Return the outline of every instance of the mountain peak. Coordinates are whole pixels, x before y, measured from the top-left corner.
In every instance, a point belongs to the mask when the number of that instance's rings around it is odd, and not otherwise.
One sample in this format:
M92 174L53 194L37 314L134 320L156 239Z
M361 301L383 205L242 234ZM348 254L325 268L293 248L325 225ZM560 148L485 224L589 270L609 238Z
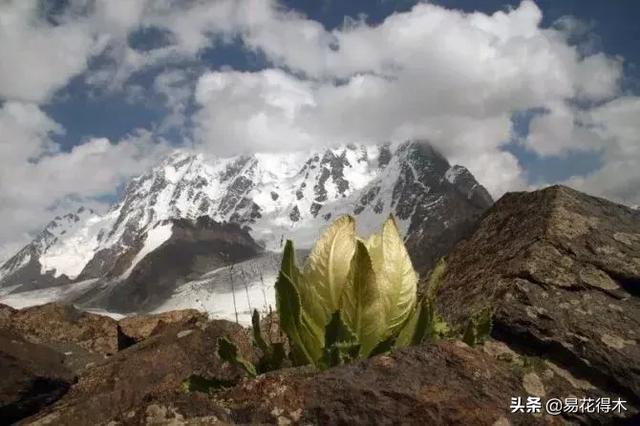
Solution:
M467 170L460 166L451 167L445 158L428 144L417 142L407 142L378 145L346 145L322 149L285 153L260 153L224 158L211 157L186 151L175 151L145 173L131 180L121 200L102 216L85 209L54 219L38 238L15 259L3 265L4 277L14 277L11 282L29 286L19 271L29 262L30 280L38 274L51 276L53 280L67 278L73 280L98 278L109 274L116 264L139 262L140 238L164 221L179 219L194 221L203 216L220 223L235 223L247 229L252 237L266 250L279 251L284 239L293 239L299 248L309 248L329 222L342 215L348 214L357 217L358 232L365 236L377 229L389 214L396 216L402 234L433 236L477 215L491 204L491 198ZM158 232L158 237L169 238L172 232Z

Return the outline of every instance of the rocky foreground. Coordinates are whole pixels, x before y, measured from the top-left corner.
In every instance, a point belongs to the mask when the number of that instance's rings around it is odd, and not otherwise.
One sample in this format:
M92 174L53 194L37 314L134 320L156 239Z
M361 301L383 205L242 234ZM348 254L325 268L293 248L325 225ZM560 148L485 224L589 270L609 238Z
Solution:
M448 257L448 270L437 292L438 309L452 328L461 326L470 314L490 305L495 311L492 338L483 345L472 347L453 339L397 351L319 373L308 368L286 369L247 380L236 367L222 363L216 354L218 337L226 336L235 342L247 359L256 359L248 330L230 322L209 320L197 311L180 311L117 320L78 311L70 306L51 304L17 311L0 305L0 423L67 425L276 423L283 424L432 424L493 425L640 423L640 212L561 187L552 187L538 192L507 194L484 215L471 236L456 246ZM554 417L545 413L512 413L511 398L532 396L542 398L607 398L626 400L626 409L618 413L563 413ZM223 387L214 393L186 392L181 384L193 374L217 380Z

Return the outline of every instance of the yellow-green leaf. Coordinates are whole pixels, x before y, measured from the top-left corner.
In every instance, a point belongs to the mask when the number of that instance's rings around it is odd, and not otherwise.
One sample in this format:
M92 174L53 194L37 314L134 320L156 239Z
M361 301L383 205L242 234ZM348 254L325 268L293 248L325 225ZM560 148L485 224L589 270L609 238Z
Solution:
M418 277L414 269L403 241L399 233L394 219L390 216L383 226L381 237L372 239L370 254L372 261L372 265L378 281L378 287L383 299L385 320L388 334L394 334L402 327L416 305L416 294Z
M386 329L383 313L383 306L377 286L376 278L366 246L361 241L357 241L355 253L352 259L345 289L343 294L341 312L345 323L356 336L361 345L360 352L364 357L381 341Z
M319 308L308 310L309 318L315 325L323 330L329 320L332 313L339 310L342 294L344 290L350 265L355 249L355 220L349 216L343 216L334 222L324 233L318 241L309 256L303 272L304 286L300 287L301 297L303 301L303 306L307 306L307 302L312 305Z

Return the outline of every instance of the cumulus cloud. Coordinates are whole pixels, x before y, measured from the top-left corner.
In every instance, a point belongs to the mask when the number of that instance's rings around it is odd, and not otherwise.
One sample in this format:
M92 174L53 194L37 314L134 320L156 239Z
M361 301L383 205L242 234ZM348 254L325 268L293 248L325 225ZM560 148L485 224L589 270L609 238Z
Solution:
M0 222L7 225L0 227L0 252L6 252L5 244L11 247L28 240L28 233L39 228L57 214L64 213L81 205L100 207L101 203L95 199L100 195L111 194L121 183L157 161L170 148L164 143L155 143L148 131L138 131L115 143L103 138L91 139L67 152L61 152L59 146L50 139L52 134L63 132L62 127L50 119L35 105L8 101L0 109L0 127L3 139L0 145Z
M422 2L406 12L394 14L373 26L362 20L350 20L332 31L273 0L176 1L172 0L70 0L66 8L50 17L37 0L12 0L0 3L0 127L0 220L14 226L0 228L0 241L11 242L28 231L36 230L51 217L51 209L67 208L78 201L90 203L157 159L169 148L151 131L134 131L120 142L94 137L64 153L51 135L64 136L64 129L44 113L40 106L78 75L93 86L114 90L133 88L127 96L134 100L149 88L163 100L169 113L154 131L176 130L184 136L192 133L199 148L222 156L251 151L289 150L344 143L378 143L384 141L414 139L430 141L454 163L465 164L496 197L509 190L527 187L526 169L506 147L514 141L513 114L529 110L544 111L530 122L529 134L517 141L540 157L570 156L575 151L593 152L603 157L603 169L567 181L578 188L627 202L640 203L638 165L638 97L621 97L622 59L599 52L588 41L591 27L573 18L563 18L550 28L542 28L542 12L532 0L524 0L518 7L490 14L462 12ZM226 68L203 71L202 52L213 45L233 42L260 54L269 63L268 68L250 73ZM137 72L154 70L145 90L131 79ZM156 35L151 46L141 48L132 41L150 31Z
M164 132L170 129L184 130L187 124L186 111L192 97L194 84L192 78L186 71L179 69L171 69L158 74L155 78L153 84L155 92L161 95L165 102L166 106L170 112L164 119L160 126L159 131Z
M640 115L640 97L634 96L627 96L613 100L587 112L581 123L575 125L584 132L589 132L592 139L598 141L603 157L604 164L602 168L586 176L577 176L570 179L567 183L580 189L597 194L631 205L636 205L640 204L640 144L640 123L638 119Z
M531 1L525 1L515 9L490 15L457 11L430 4L419 4L409 11L392 15L375 27L358 20L331 31L298 14L271 7L241 33L246 45L265 54L273 64L287 71L268 70L251 73L240 73L232 70L206 73L199 79L195 99L201 108L195 117L196 136L204 146L222 153L259 148L284 149L349 142L379 142L384 140L423 139L433 144L453 161L464 164L497 196L510 189L526 186L524 172L516 158L503 148L513 140L511 117L515 112L542 108L549 112L532 123L533 136L527 141L531 148L544 155L556 155L572 149L591 149L599 143L582 139L584 132L569 125L574 113L570 104L576 102L603 102L617 95L622 71L620 60L598 53L586 56L568 41L574 28L541 28L541 10Z
M88 58L100 50L100 43L90 35L88 23L84 20L78 20L59 26L53 26L38 17L39 13L37 0L9 0L0 3L0 83L0 98L26 101L41 102L47 99L58 89L66 85L69 79L85 70Z

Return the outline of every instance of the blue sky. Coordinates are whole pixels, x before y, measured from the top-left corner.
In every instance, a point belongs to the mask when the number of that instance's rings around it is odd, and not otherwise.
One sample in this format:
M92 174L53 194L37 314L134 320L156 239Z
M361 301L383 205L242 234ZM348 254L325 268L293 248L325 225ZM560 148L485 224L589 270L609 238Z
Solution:
M158 99L148 99L144 102L128 100L122 93L101 92L84 84L83 76L78 76L43 109L54 119L65 127L67 133L54 138L66 151L92 136L101 136L117 140L138 127L151 128L161 122L167 111ZM538 1L543 14L542 27L550 27L564 16L573 16L591 27L588 36L595 49L625 58L623 90L637 94L640 84L640 52L635 41L640 39L640 26L636 23L640 15L640 3L633 0L623 0L613 5L600 1L568 0L560 1ZM287 8L301 12L330 30L342 26L346 18L357 19L364 18L370 25L378 25L390 14L409 11L417 2L413 0L347 1L288 0L281 3ZM576 175L589 173L601 166L600 153L588 152L576 152L569 156L545 158L517 144L507 147L523 165L531 182L561 181ZM232 68L237 70L252 71L266 68L270 65L261 55L247 50L240 41L208 48L199 53L193 65L208 69ZM471 12L480 11L488 14L518 6L520 1L486 0L481 2L466 0L432 1L440 6ZM130 39L133 45L141 49L160 46L163 41L163 32L145 30L133 33ZM154 76L161 71L162 67L132 76L132 81L148 90ZM518 135L526 135L529 121L526 114L516 114L513 118ZM175 144L180 144L182 135L175 132L166 135ZM153 98L155 93L147 92Z
M255 151L293 150L349 142L375 143L398 139L427 139L452 161L467 166L496 198L508 190L528 189L557 182L628 204L640 204L640 147L637 117L640 112L640 24L640 3L633 0L610 2L583 0L499 1L446 0L427 2L408 0L229 0L181 2L166 0L12 0L1 3L0 69L0 220L13 226L0 230L0 250L25 240L54 214L84 203L100 209L115 199L125 182L177 147L224 155Z

